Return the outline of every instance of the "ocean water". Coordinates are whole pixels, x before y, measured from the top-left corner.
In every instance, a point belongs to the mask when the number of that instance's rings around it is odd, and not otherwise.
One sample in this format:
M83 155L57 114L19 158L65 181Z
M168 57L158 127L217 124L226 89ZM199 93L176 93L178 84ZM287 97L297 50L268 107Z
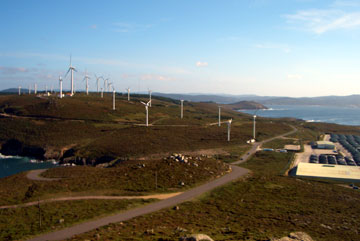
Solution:
M345 125L353 125L360 126L360 108L344 107L321 106L293 105L266 105L270 109L264 110L259 110L256 112L256 110L241 110L239 111L253 115L255 111L257 116L268 117L291 117L295 118L302 119L309 122L320 122L333 123Z
M51 162L37 162L31 161L32 159L26 157L8 156L4 156L0 154L0 178L8 176L24 171L38 169L50 168L55 166L56 165Z

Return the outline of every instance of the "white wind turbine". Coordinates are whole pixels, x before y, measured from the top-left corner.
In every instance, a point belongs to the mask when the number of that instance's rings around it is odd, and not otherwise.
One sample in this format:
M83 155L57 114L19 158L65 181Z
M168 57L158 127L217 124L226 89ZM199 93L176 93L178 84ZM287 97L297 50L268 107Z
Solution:
M113 93L113 110L115 110L115 101L116 93L114 88Z
M37 93L37 84L35 82L34 87L34 92L36 96Z
M46 95L48 91L47 90L47 85L45 85L45 93Z
M151 102L152 101L148 101L147 103L140 101L144 106L145 104L146 114L146 126L148 126L148 109Z
M31 92L31 85L29 85L28 93L30 96Z
M18 94L20 97L21 93L21 86L19 86L18 89Z
M149 93L150 106L148 107L151 107L151 103L152 97L151 99L152 92L153 91L149 89L148 91Z
M228 134L227 141L230 141L230 135L231 127L232 119L230 119L229 121L228 119L227 125L228 123L227 136Z
M72 58L70 54L70 65L68 70L64 78L66 78L67 74L71 71L71 91L70 95L73 96L74 94L74 71L77 72L77 69L76 71L75 67L72 66L72 62L71 60Z
M221 124L221 106L218 106L219 110L219 112L218 116L219 114L218 119L218 125L220 128Z
M101 88L101 98L103 98L103 88Z
M257 118L256 114L258 110L254 113L253 118L253 136L254 142L256 139L256 116Z
M59 76L59 86L60 90L59 97L62 98L63 97L62 90L62 83L63 81L61 76Z
M99 80L104 77L101 76L97 77L96 73L95 75L97 88L97 93L99 93Z
M184 100L180 100L181 102L181 119L183 119L183 106Z
M111 89L112 86L113 88L113 86L111 82L108 82L107 88L108 86L108 91L112 90Z
M85 76L83 80L86 80L86 95L88 95L89 88L89 84L88 79L91 79L90 76L87 75L87 71L85 69Z
M110 78L104 79L103 77L104 81L104 92L107 92L107 83L109 79Z
M125 89L127 90L128 96L128 101L130 101L130 88Z

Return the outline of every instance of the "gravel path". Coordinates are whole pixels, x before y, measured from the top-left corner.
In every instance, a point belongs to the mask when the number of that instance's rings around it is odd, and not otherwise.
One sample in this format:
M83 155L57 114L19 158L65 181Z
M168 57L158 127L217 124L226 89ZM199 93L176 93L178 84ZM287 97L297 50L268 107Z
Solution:
M158 199L162 200L170 198L175 196L181 194L181 192L176 192L178 193L158 194L142 196L83 196L63 197L55 198L36 201L21 204L13 205L8 205L0 206L0 209L12 209L20 207L25 207L32 206L40 204L45 203L60 201L64 201L83 200L111 200L132 199Z
M47 170L48 169L38 169L36 170L32 170L27 173L26 177L31 180L42 181L52 181L59 180L62 178L49 178L41 177L40 174L41 174Z

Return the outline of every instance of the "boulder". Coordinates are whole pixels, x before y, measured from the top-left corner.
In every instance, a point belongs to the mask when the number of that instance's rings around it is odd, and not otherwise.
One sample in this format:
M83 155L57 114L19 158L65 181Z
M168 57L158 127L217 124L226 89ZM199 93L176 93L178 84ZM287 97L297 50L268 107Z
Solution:
M272 239L272 241L314 241L309 235L303 232L292 232L294 233L290 233L287 237L285 237L278 239Z
M190 234L192 235L188 235L184 237L179 238L179 241L212 241L214 240L207 235L205 234Z

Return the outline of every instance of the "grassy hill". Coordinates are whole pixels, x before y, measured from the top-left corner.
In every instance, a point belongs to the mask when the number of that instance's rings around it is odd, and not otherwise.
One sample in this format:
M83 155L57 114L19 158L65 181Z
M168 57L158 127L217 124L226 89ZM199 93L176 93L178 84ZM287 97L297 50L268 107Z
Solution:
M184 118L180 120L180 101L159 97L154 97L152 106L149 110L149 127L143 126L145 119L145 108L139 101L147 101L147 96L133 96L130 102L127 101L126 96L116 95L116 110L112 110L112 94L105 94L104 99L95 93L88 96L81 94L61 99L54 97L37 97L33 95L8 95L0 96L0 113L13 116L10 118L0 118L0 142L4 144L9 140L14 139L20 142L22 146L39 147L43 149L45 153L44 158L52 158L59 159L65 156L71 155L77 160L84 158L89 162L108 156L115 159L131 156L140 156L149 154L220 147L229 144L226 140L227 128L224 123L220 128L216 124L218 117L218 106L213 103L202 103L184 102ZM249 116L230 110L222 110L222 120L234 119L231 131L231 144L244 144L252 135L251 119ZM291 130L289 126L278 121L270 122L260 118L257 125L257 135L260 140L276 134ZM19 150L23 147L19 146Z

